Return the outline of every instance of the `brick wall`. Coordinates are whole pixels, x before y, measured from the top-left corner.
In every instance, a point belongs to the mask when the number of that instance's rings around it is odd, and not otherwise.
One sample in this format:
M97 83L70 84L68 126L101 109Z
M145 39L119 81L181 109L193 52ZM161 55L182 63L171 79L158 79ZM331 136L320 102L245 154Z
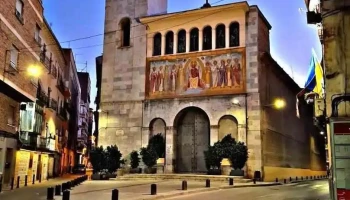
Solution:
M15 133L16 129L13 127L8 125L8 117L11 117L12 113L11 112L11 106L14 107L15 113L15 119L14 124L18 124L19 118L19 111L18 113L19 107L19 103L3 94L4 93L0 93L0 130L12 133Z

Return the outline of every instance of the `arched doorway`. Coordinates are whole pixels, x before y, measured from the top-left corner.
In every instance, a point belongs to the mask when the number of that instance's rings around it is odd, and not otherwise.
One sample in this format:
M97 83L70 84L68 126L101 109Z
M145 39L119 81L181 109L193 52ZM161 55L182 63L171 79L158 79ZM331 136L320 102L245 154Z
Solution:
M204 111L199 108L194 107L190 107L181 111L176 117L174 126L177 130L176 149L176 171L179 173L201 173L207 171L205 163L204 153L208 148L210 140L210 124L209 119L207 115Z
M232 138L236 138L234 139L238 140L238 123L236 118L230 115L224 115L219 121L219 129L218 134L219 138L218 138L219 140L223 139L226 135L231 134Z

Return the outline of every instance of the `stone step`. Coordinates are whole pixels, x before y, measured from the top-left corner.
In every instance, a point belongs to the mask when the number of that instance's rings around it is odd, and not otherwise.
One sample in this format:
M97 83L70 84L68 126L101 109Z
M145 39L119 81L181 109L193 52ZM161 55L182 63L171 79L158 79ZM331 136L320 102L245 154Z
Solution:
M115 178L115 180L177 180L198 181L205 181L206 179L210 179L211 181L218 182L226 182L230 179L228 178L233 178L234 182L241 183L247 183L252 181L252 180L237 176L229 176L209 175L198 175L178 174L129 174Z

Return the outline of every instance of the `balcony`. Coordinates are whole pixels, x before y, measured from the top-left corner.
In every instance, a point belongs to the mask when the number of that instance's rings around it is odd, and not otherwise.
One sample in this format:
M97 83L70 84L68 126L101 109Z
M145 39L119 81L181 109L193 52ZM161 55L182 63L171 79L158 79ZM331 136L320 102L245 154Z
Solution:
M51 64L52 62L50 58L46 56L44 52L46 51L42 51L40 56L40 60L49 71L51 70Z
M58 105L57 101L51 98L48 103L47 106L47 108L49 108L55 111L57 111Z
M38 90L37 94L37 98L38 102L40 102L41 105L47 105L49 103L49 99L47 95L46 96L45 92Z
M22 144L22 148L29 150L49 150L48 138L41 137L40 135L34 133L22 132L21 131L20 137L20 141Z
M60 107L58 114L59 117L63 120L67 120L68 118L67 111L64 107Z

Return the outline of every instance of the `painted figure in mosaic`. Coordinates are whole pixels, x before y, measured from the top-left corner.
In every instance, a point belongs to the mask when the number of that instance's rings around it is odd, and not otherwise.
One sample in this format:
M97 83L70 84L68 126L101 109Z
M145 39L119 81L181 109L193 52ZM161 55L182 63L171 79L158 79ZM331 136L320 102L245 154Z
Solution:
M191 65L189 70L189 74L188 87L190 89L196 89L200 87L200 77L199 75L200 73L197 66L197 61L191 61L190 65Z
M227 59L226 69L227 77L227 86L232 86L234 85L232 77L233 76L233 72L232 68L231 59Z
M164 91L164 75L163 66L160 66L158 73L158 87L159 89L157 90L161 92Z
M223 87L227 85L227 77L225 64L225 60L222 59L221 62L219 69L219 80L218 85L219 87Z
M174 65L176 64L172 65L172 68L170 74L170 87L171 91L175 91L176 89L177 74L176 65Z
M241 83L241 78L242 74L241 71L242 73L240 62L239 64L239 60L240 59L236 58L235 57L233 67L233 71L235 82L238 85L242 84Z
M164 74L164 91L169 91L170 89L170 76L169 69L168 65L165 65Z
M158 78L158 74L156 70L156 66L155 68L153 65L152 70L150 74L150 92L153 93L157 91L157 87L158 83L157 84Z
M185 70L182 63L180 65L179 63L178 71L178 75L177 90L180 92L182 92L184 88L186 83L185 76L186 76L185 74Z
M205 86L206 88L210 88L211 86L211 64L208 60L205 64L204 77Z
M214 87L214 88L218 86L219 73L219 69L218 62L215 60L214 59L212 68L211 72L212 70L211 76L212 74L212 87Z

